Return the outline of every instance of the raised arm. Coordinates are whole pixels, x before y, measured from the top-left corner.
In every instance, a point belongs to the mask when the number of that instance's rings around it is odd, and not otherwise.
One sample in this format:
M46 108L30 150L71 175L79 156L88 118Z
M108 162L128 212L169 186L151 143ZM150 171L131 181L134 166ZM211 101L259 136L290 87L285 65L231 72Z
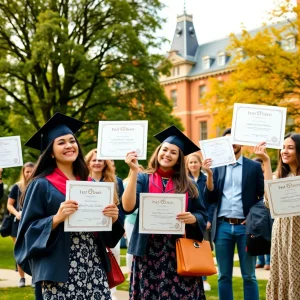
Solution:
M122 197L122 205L125 212L129 212L133 210L135 208L136 200L137 181L138 169L137 153L134 151L127 153L125 161L127 163L131 170L131 175L128 181L128 183Z
M254 147L254 151L255 155L263 161L264 167L264 178L265 180L269 180L272 179L272 171L270 158L267 153L266 148L266 142L260 142L259 144Z
M203 161L203 163L202 168L206 171L207 175L206 185L208 190L211 191L215 190L214 189L213 177L213 173L211 169L210 168L212 161L210 158L208 158Z

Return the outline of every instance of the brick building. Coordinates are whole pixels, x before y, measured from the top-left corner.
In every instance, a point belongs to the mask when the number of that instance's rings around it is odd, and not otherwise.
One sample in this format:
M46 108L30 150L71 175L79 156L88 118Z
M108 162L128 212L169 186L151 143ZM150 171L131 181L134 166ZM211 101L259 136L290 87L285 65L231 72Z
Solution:
M209 78L214 77L221 83L226 82L234 70L231 63L232 57L225 51L229 45L230 41L228 37L199 45L193 23L193 16L185 13L177 17L177 24L168 58L173 65L170 76L161 76L160 81L168 98L173 102L173 114L180 118L185 129L185 133L196 143L200 140L219 136L223 130L215 126L214 121L213 114L207 110L199 101L209 89ZM283 46L289 51L293 51L296 46L294 36L286 40ZM261 28L249 32L255 35ZM281 26L279 24L274 26Z

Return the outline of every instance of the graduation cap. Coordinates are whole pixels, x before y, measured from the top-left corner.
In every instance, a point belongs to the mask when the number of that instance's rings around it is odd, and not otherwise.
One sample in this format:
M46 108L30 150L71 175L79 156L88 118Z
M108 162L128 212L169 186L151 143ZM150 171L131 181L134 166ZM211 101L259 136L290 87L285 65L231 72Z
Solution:
M161 143L166 142L173 144L179 147L182 151L184 155L185 156L192 153L200 150L200 148L194 144L191 140L182 133L176 126L173 125L168 128L153 136L157 139L157 140L161 142Z
M57 112L25 143L25 147L26 146L42 151L44 151L52 141L58 137L65 135L70 134L74 135L85 123L81 121L77 120L73 118Z

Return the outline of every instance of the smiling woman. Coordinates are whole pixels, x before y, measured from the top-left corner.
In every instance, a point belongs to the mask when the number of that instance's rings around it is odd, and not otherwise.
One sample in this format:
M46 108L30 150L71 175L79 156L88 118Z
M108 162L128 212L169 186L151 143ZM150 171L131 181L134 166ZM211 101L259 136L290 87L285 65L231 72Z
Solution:
M78 210L78 203L74 199L65 201L66 187L66 180L78 180L87 181L89 172L79 144L74 134L84 123L61 114L57 113L24 145L37 149L42 148L42 152L32 176L32 180L27 187L23 199L23 209L15 249L15 255L17 262L25 272L32 276L33 283L38 283L36 290L36 299L74 299L79 296L83 299L110 299L110 292L107 279L106 272L110 270L110 266L105 247L115 247L125 231L118 220L118 209L116 205L112 204L104 208L103 214L112 218L113 223L112 232L71 232L64 232L64 220Z
M290 217L279 217L274 219L274 223L272 229L271 254L271 260L270 279L267 286L267 299L272 300L279 300L300 299L300 264L299 260L300 242L300 216L292 216ZM260 143L253 149L255 153L263 162L265 171L264 176L267 181L273 178L285 178L295 176L300 176L300 134L292 134L285 137L283 148L280 152L276 172L272 174L270 159L267 153L265 141ZM265 194L265 202L268 207L269 201ZM287 192L285 200L289 201L289 196Z
M139 174L138 156L137 152L128 152L125 162L130 166L131 175L122 198L122 207L125 213L129 214L139 208L140 193L176 193L185 194L186 204L186 210L177 214L176 219L186 224L186 237L202 241L204 231L206 227L206 211L202 204L201 194L186 173L184 161L184 156L200 149L180 131L175 126L171 126L155 136L161 143L154 152L149 162L147 172ZM128 252L133 255L133 259L131 273L130 300L147 299L150 294L152 299L194 299L205 300L202 277L180 276L176 273L177 266L175 248L177 235L157 234L139 234L139 227L139 211L138 211L129 246Z

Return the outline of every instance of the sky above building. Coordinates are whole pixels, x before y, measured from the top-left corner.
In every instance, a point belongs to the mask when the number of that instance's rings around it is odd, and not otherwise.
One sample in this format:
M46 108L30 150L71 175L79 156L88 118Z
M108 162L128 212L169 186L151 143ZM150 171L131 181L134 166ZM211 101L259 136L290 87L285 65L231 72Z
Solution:
M264 23L271 23L269 13L279 4L286 1L282 0L198 0L186 0L186 12L193 15L195 29L199 44L201 44L218 39L226 37L231 33L236 33L241 32L243 26L244 27L249 30L259 27ZM163 26L163 29L156 34L166 37L169 41L169 43L165 43L161 49L161 53L166 53L170 48L176 26L177 15L182 14L184 9L184 0L161 0L167 6L161 11L160 15L168 20L166 22ZM291 0L294 5L297 0Z

